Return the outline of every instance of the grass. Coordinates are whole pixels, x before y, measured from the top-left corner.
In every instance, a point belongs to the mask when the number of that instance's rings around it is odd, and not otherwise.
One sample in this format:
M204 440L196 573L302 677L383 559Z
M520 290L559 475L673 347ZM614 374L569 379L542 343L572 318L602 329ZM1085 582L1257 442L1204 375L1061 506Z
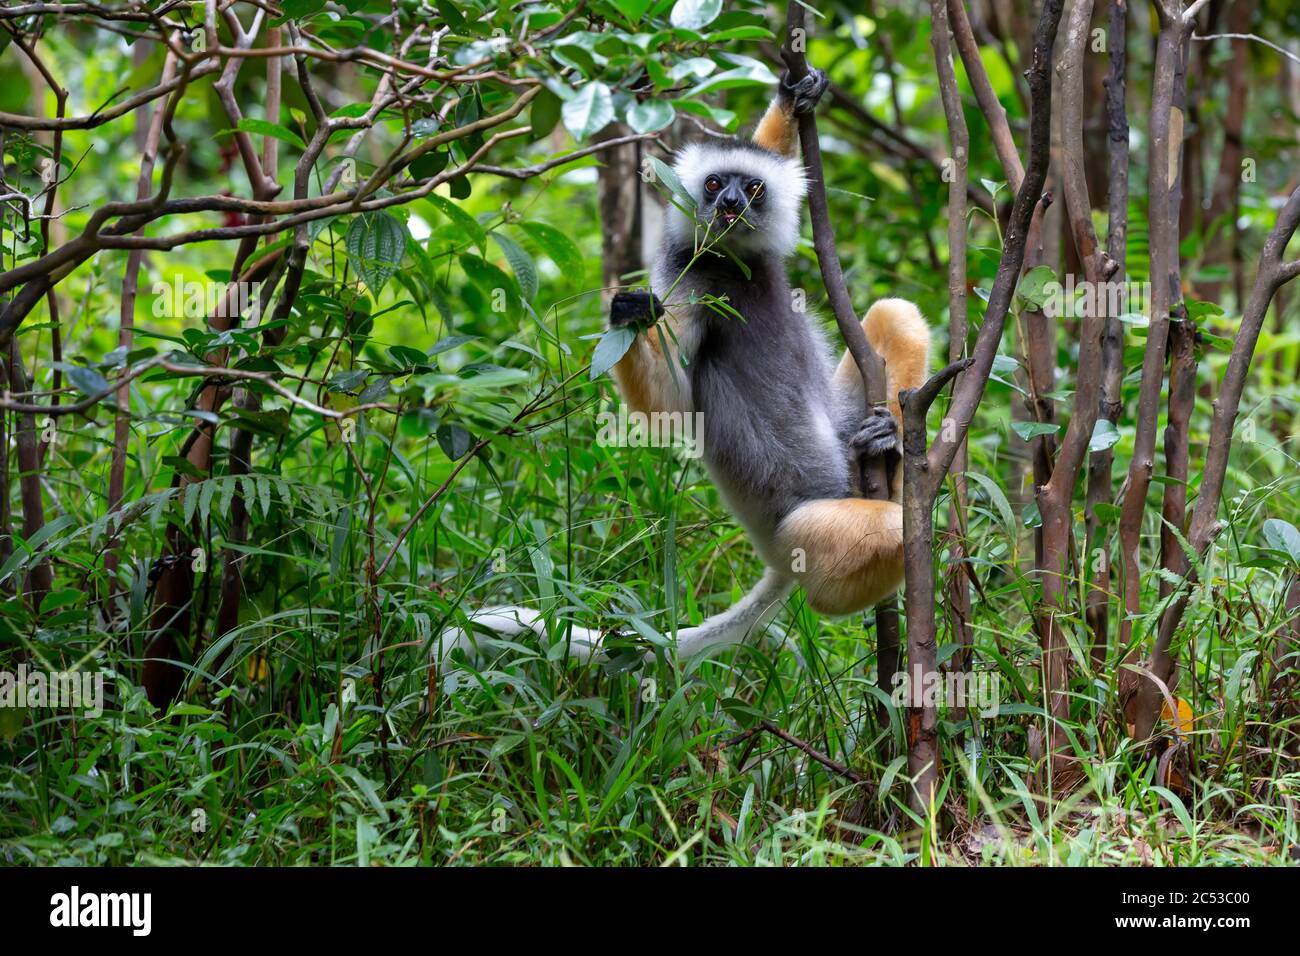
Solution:
M392 435L392 417L375 419L356 448L370 491L344 448L313 426L258 469L254 530L242 566L247 601L239 627L204 646L180 701L158 714L136 684L146 629L150 567L165 521L184 512L180 495L128 527L129 568L107 623L99 490L90 482L107 451L80 436L54 447L58 494L72 520L51 538L58 582L39 628L11 601L3 619L30 662L101 669L109 676L104 713L96 718L54 709L4 714L0 852L7 863L774 865L1238 865L1288 862L1298 844L1295 709L1258 688L1286 674L1267 662L1287 622L1282 601L1291 571L1240 563L1245 544L1228 545L1190 609L1180 660L1196 661L1180 687L1194 714L1183 778L1172 781L1128 736L1116 697L1120 651L1094 670L1077 621L1072 742L1087 771L1084 785L1059 793L1030 736L1042 713L1029 608L1033 586L1014 566L1025 535L990 493L973 508L971 534L984 594L977 602L974 670L998 677L998 714L944 723L945 790L940 806L922 820L908 812L903 715L876 686L874 632L857 620L819 620L795 597L760 645L636 672L566 659L565 626L596 623L654 634L727 605L756 579L760 569L699 468L669 450L600 447L591 440L590 386L564 396L569 417L526 436L494 442L491 458L471 464L400 546L393 568L377 583L369 575L369 508L376 509L374 553L386 555L400 526L452 467L430 436ZM442 670L430 666L429 640L466 608L507 599L542 608L550 627L546 639L482 639L479 654ZM1297 481L1282 477L1238 499L1230 516L1240 535L1296 496ZM231 496L218 476L191 506L218 546ZM143 497L164 470L160 449L141 442L133 496ZM763 719L827 757L825 763L754 725Z

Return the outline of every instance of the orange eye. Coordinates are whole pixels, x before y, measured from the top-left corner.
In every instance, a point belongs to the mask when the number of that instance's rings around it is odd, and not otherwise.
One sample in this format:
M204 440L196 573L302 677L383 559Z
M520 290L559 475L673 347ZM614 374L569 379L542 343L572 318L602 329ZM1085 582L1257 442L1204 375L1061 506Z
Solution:
M705 183L705 190L711 194L720 191L721 185L720 180L716 177L710 176Z
M757 199L762 195L764 188L764 184L762 181L754 180L749 183L746 190L752 199Z

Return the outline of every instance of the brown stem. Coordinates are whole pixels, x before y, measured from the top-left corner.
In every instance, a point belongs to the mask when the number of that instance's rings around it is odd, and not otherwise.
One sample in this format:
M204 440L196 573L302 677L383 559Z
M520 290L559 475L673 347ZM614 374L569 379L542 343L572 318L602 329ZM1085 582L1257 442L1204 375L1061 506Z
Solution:
M969 332L967 285L967 211L970 141L955 74L948 31L938 27L941 23L946 26L947 15L939 0L931 0L931 16L936 28L931 30L931 42L952 155L948 180L947 236L948 244L947 286L949 311L949 362L957 362L967 356ZM963 442L953 462L949 547L950 561L945 587L953 634L959 647L951 662L954 670L963 671L970 667L974 636L968 562L964 530L967 524L967 491L968 447ZM965 707L954 707L953 720L965 719Z
M113 448L111 458L106 510L111 513L120 507L124 491L130 431L130 383L122 382L117 390ZM153 173L161 140L163 125L163 112L147 106L137 117L134 137L141 156L136 195L140 201L150 196ZM118 346L125 356L133 346L134 314L138 291L139 274L144 254L139 249L128 252L120 302ZM112 585L119 563L119 538L114 534L104 552L104 565ZM164 61L163 80L168 80L175 71L175 56L169 53ZM149 52L145 44L136 44L136 62L146 60Z
M1227 94L1223 110L1223 145L1218 167L1203 221L1209 230L1205 265L1212 267L1225 265L1236 256L1239 247L1237 221L1242 180L1242 161L1245 155L1244 133L1251 74L1249 66L1249 43L1233 44L1226 72ZM1255 0L1234 0L1229 13L1228 29L1234 33L1248 33L1257 5ZM1202 297L1209 301L1219 301L1222 283L1216 279L1201 288ZM1204 44L1201 49L1210 49L1211 44Z
M1128 177L1129 163L1129 129L1125 104L1127 24L1127 0L1111 0L1109 24L1110 69L1105 81L1108 128L1108 217L1107 254L1116 269L1111 281L1118 283L1126 282ZM1112 502L1112 468L1114 455L1112 446L1090 455L1085 512L1087 531L1086 556L1092 570L1085 602L1085 615L1092 638L1093 661L1099 666L1106 660L1109 629L1110 575L1110 549L1099 544L1100 525L1096 512L1097 505ZM1114 426L1122 410L1122 392L1124 331L1119 316L1107 316L1102 349L1102 381L1098 416ZM1100 551L1100 562L1093 559Z
M1187 536L1192 553L1202 557L1221 529L1217 514L1222 494L1235 423L1254 351L1272 298L1280 287L1300 274L1300 260L1283 261L1284 250L1300 224L1300 186L1291 194L1264 244L1257 273L1229 359L1218 398L1213 402L1213 415L1202 476ZM1150 668L1172 670L1170 651L1173 637L1186 609L1190 589L1197 579L1195 566L1188 573L1178 595L1162 614ZM1156 691L1145 689L1151 682L1145 681L1138 687L1135 709L1135 733L1138 739L1149 737L1159 718L1161 700Z
M1031 95L1029 162L1010 214L1002 255L973 352L972 375L961 377L947 415L954 427L942 429L930 448L927 458L930 466L925 479L934 494L956 455L957 449L965 439L990 374L1024 258L1032 219L1040 202L1049 159L1052 44L1060 21L1063 0L1045 0L1036 30L1031 68L1027 71Z
M947 0L947 14L956 46L980 109L986 120L996 153L1012 192L1018 192L1024 177L1024 169L1010 129L1005 110L992 87L980 56L979 48L962 0Z
M1197 334L1195 323L1189 318L1170 323L1170 368L1164 449L1166 465L1166 480L1163 494L1161 535L1161 567L1174 575L1183 575L1187 566L1186 556L1179 538L1186 530L1186 511L1189 469L1190 422L1195 400L1197 363L1195 349ZM1163 601L1172 591L1173 586L1166 575L1160 582L1160 596ZM1172 674L1156 669L1155 674L1173 688Z
M1062 12L1062 0L1044 0L1036 30L1028 78L1031 97L1029 162L1012 207L999 266L971 359L949 368L906 397L904 405L904 473L903 512L909 669L913 674L935 671L936 655L933 510L938 490L965 439L989 378L1025 253L1031 220L1041 197L1049 160L1052 50ZM912 808L926 811L937 793L940 772L937 711L932 704L913 710L909 716L909 772L913 781ZM943 383L967 367L972 371L957 383L944 426L926 450L926 413ZM946 10L932 3L932 31L947 33ZM950 74L945 82L955 82Z
M1093 304L1081 321L1077 379L1072 414L1049 480L1038 489L1037 499L1042 520L1040 574L1042 593L1040 614L1043 657L1043 686L1051 722L1049 739L1054 767L1059 771L1070 763L1062 751L1066 741L1064 723L1069 717L1068 672L1070 649L1060 617L1069 613L1067 602L1071 589L1073 494L1098 415L1101 384L1101 358L1106 296L1099 294L1113 270L1100 247L1092 222L1083 144L1084 98L1083 72L1094 0L1074 0L1067 24L1061 62L1057 70L1060 77L1061 181L1070 231L1084 275L1094 292Z
M887 400L884 362L871 346L854 309L843 276L830 219L825 190L825 177L815 116L811 110L799 115L800 144L809 182L808 202L815 249L823 282L840 332L861 376L867 406L882 404ZM808 75L809 68L802 44L795 45L795 38L804 36L804 6L797 0L788 0L785 39L780 54L793 81ZM896 660L898 639L897 610L891 597L876 606L878 681L887 677L879 668L881 661ZM860 481L864 498L882 500L890 498L890 485L886 462L883 457L862 462ZM887 676L892 683L892 672Z
M44 526L44 506L42 497L38 423L33 413L20 413L16 420L15 441L22 512L22 527L24 537L29 539ZM53 576L48 551L32 566L27 575L24 592L33 614L39 611L42 600L52 587ZM10 342L8 358L8 377L11 389L16 392L27 392L30 387L17 341Z
M1140 387L1134 445L1119 528L1126 614L1120 621L1120 644L1127 649L1129 663L1135 658L1137 649L1132 645L1132 617L1140 612L1141 568L1139 551L1148 490L1154 470L1155 442L1171 312L1181 308L1178 278L1178 186L1181 162L1182 128L1179 87L1186 85L1181 63L1187 29L1182 18L1182 0L1172 0L1172 8L1161 5L1154 71L1149 139L1148 188L1152 290L1150 317ZM1131 670L1121 672L1121 697L1127 699L1138 689L1138 680Z
M824 174L815 117L811 111L799 116L800 142L809 182L808 202L818 262L829 301L841 334L862 378L868 404L879 404L885 402L883 362L870 345L855 312L845 284L836 248L824 186ZM792 80L802 79L809 71L804 51L794 49L793 39L803 34L804 8L797 0L791 0L787 7L786 36L781 55ZM879 463L876 485L868 489L868 497L888 497L888 483L884 479L884 461Z

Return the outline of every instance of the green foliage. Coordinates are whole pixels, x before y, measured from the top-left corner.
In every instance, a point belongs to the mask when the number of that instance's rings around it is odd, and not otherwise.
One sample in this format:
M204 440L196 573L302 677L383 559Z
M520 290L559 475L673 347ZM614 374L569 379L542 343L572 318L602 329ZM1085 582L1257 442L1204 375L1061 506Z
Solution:
M370 193L305 223L305 267L292 297L279 270L266 274L266 301L223 329L168 300L177 281L208 289L277 250L290 260L302 235L290 225L237 257L238 236L144 252L131 344L118 341L129 249L109 246L77 264L24 321L16 340L40 402L101 398L81 414L52 417L36 484L46 520L29 534L16 462L8 460L10 541L0 563L0 586L17 593L45 565L54 583L38 604L13 598L0 608L0 672L25 667L104 674L104 712L0 705L0 857L10 863L412 864L416 863L783 864L1254 862L1295 847L1300 834L1278 794L1295 787L1295 716L1265 689L1296 686L1286 596L1300 569L1294 375L1300 339L1285 323L1267 330L1241 416L1254 430L1234 447L1222 516L1227 529L1209 558L1176 648L1188 670L1178 691L1195 713L1196 780L1177 794L1123 729L1121 647L1093 657L1084 621L1064 615L1074 656L1069 735L1088 765L1086 786L1061 795L1028 743L1043 717L1026 443L1063 427L1012 419L1026 392L1018 328L1009 334L971 435L965 562L977 582L972 670L1000 679L996 716L942 714L949 812L986 823L978 839L944 842L906 809L905 714L877 684L874 633L855 621L819 620L795 597L764 646L638 670L571 660L569 627L603 627L665 647L677 627L729 606L762 570L699 463L674 450L600 443L596 415L616 406L607 372L634 341L631 329L605 330L596 158L565 159L615 122L674 145L708 122L733 132L760 115L776 80L761 44L778 41L775 7L746 0L560 0L522 5L436 0L439 69L462 71L370 112L393 73L382 60L309 61L326 116L344 120L302 175L308 201L377 181ZM945 355L944 197L939 170L841 108L821 122L832 217L855 308L890 294L918 301ZM227 116L210 73L177 98L172 125L186 152L175 168L172 198L250 195L236 134L263 156L274 142L284 203L321 121L290 62L279 112L267 116L264 60L249 57L234 85L241 118ZM886 4L869 13L822 9L809 54L861 109L940 155L946 144L927 42L911 8ZM38 47L70 93L67 115L85 115L157 81L162 58L88 22L44 19ZM103 125L64 133L54 248L82 233L103 204L136 195L139 109ZM425 65L429 10L409 4L283 0L283 20L334 47ZM430 645L475 606L520 602L543 612L543 634L479 640L479 654L442 665ZM1142 314L1126 324L1125 414L1093 431L1091 450L1131 454ZM179 628L180 697L156 709L143 692L144 664L167 629ZM51 137L6 130L5 181L36 196ZM1294 152L1279 147L1241 203L1248 259ZM972 325L996 271L1001 235L994 219L971 217ZM147 239L258 222L254 213L183 209L141 228ZM28 116L54 109L8 51L0 62L0 110ZM5 207L3 270L34 263L48 251L39 225ZM1026 124L1013 49L982 49L992 82L1017 132ZM973 179L1008 200L988 139L968 94ZM755 730L767 719L868 781L866 787ZM663 199L693 209L657 144L642 144ZM829 316L806 240L791 268L813 311ZM1145 214L1133 201L1127 270L1139 280L1148 272ZM1227 288L1197 315L1230 338L1242 305ZM480 163L516 171L562 161L522 180L463 168L495 133L524 130L490 148ZM108 501L119 411L127 424L121 501ZM948 594L940 593L940 662L958 653ZM1021 279L1018 307L1039 306L1051 269ZM541 90L509 121L462 136L458 133ZM1201 382L1220 380L1226 355L1205 348ZM1060 322L1060 366L1073 368L1075 327ZM1211 408L1198 398L1191 439L1205 445ZM942 535L935 566L958 567L953 537ZM1278 84L1262 85L1258 123L1275 105ZM236 583L234 620L222 622L223 591ZM164 596L178 578L192 585L178 607ZM113 392L123 370L160 363ZM1162 583L1154 573L1141 582L1149 608ZM1138 636L1155 629L1151 612L1132 622ZM196 465L193 447L211 438L213 453ZM1117 509L1103 503L1097 517L1113 530ZM1086 589L1090 555L1071 584ZM8 413L6 438L28 417Z

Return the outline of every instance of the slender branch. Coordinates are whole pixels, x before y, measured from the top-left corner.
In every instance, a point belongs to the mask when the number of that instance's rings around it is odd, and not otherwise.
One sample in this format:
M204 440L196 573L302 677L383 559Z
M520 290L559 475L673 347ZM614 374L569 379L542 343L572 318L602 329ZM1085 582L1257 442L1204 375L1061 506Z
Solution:
M1259 43L1273 50L1296 63L1300 63L1300 56L1267 39L1251 33L1218 33L1207 35L1200 35L1193 33L1190 39L1194 41L1207 42L1222 39L1244 40Z
M962 0L947 0L947 13L954 40L978 105L987 122L994 147L1008 184L1013 192L1018 192L1024 177L1024 169L1011 132L1005 110L993 89L981 59L978 45Z
M924 681L937 671L937 637L935 621L934 505L941 484L963 444L990 375L1014 289L1023 263L1031 220L1041 197L1049 159L1052 49L1062 13L1062 0L1044 0L1035 34L1031 66L1028 72L1031 102L1029 163L1013 204L999 268L971 358L953 364L918 389L904 395L903 514L905 584L908 642L908 669L911 682ZM910 802L915 813L928 812L939 791L941 754L937 710L931 703L909 711L909 772L912 782ZM955 389L944 426L926 450L926 412L945 382L966 369ZM931 0L931 30L947 34L947 12L941 0ZM955 75L944 69L939 81L955 85Z
M1033 47L1031 65L1027 72L1031 98L1029 162L1011 212L998 269L988 301L983 322L973 352L972 374L963 377L955 392L948 416L956 428L942 430L928 452L929 470L926 480L935 493L967 434L990 374L1025 254L1030 225L1036 208L1043 196L1050 150L1050 106L1052 47L1061 16L1063 0L1044 0Z
M115 421L106 509L111 512L117 509L124 494L130 427L130 391L128 382L120 382L116 398L118 409ZM162 110L150 111L146 108L136 119L136 141L140 148L141 155L136 194L138 200L149 197L153 174L162 137L164 115ZM123 279L119 315L118 347L128 354L134 342L134 315L143 256L141 251L133 250L128 255ZM118 566L118 539L116 534L107 545L104 556L105 568L112 577ZM170 52L165 57L162 76L165 82L176 70L176 56ZM136 61L143 62L147 57L147 50L141 45L136 48Z
M602 151L633 143L658 139L659 133L645 133L628 135L601 141L591 146L576 150L538 164L521 167L506 167L490 165L478 165L474 172L521 180L536 177L552 169L578 160Z
M1126 80L1127 0L1111 0L1109 24L1110 69L1105 79L1108 126L1108 210L1107 255L1116 268L1112 282L1124 283L1128 222L1129 130L1125 102ZM1102 560L1085 598L1085 613L1093 639L1093 658L1098 664L1106 659L1109 631L1110 549L1099 546L1100 523L1096 509L1099 504L1111 504L1112 498L1113 445L1090 457L1085 509L1086 531L1086 553L1090 556L1099 551ZM1122 393L1124 329L1119 316L1107 316L1102 349L1102 381L1098 417L1115 425L1122 410Z
M1072 563L1073 493L1098 415L1101 386L1102 334L1106 319L1101 283L1114 271L1100 247L1094 228L1084 165L1083 126L1083 71L1094 0L1074 0L1065 30L1061 62L1057 69L1060 78L1061 178L1070 230L1087 282L1092 285L1094 307L1082 318L1073 411L1048 481L1038 488L1037 499L1041 517L1039 570L1042 590L1038 611L1042 645L1043 689L1051 719L1048 734L1055 773L1068 769L1064 722L1069 717L1068 672L1070 649L1059 616L1068 613L1066 602L1070 589L1068 575Z
M810 184L808 200L817 257L829 300L841 334L861 376L868 405L885 402L884 389L885 378L883 362L870 345L855 312L845 284L830 223L824 184L824 173L814 115L810 111L799 116L800 142ZM808 74L809 69L803 49L795 49L794 38L804 34L804 7L796 0L790 0L787 9L785 41L780 52L791 79L797 81ZM887 497L887 490L871 497Z
M1256 276L1228 362L1219 395L1213 402L1213 414L1204 467L1187 537L1194 555L1203 556L1223 528L1217 516L1224 483L1236 420L1254 352L1271 302L1278 289L1300 273L1300 261L1286 262L1282 259L1287 245L1300 226L1300 187L1296 187L1286 202L1265 242ZM1167 606L1160 619L1151 670L1157 674L1156 663L1166 664L1173 637L1184 615L1192 586L1198 580L1194 565L1187 573L1174 601ZM1138 694L1136 731L1139 739L1149 736L1159 712L1159 701L1139 687Z
M1180 14L1181 0L1174 0L1178 9L1160 5L1161 25L1157 38L1149 138L1148 193L1152 293L1150 317L1140 386L1134 444L1119 527L1126 613L1120 624L1121 644L1131 646L1132 618L1140 611L1140 539L1147 494L1154 471L1156 430L1164 373L1171 312L1181 307L1178 278L1178 186L1181 175L1182 141L1182 113L1175 109L1180 84L1186 85L1181 60L1186 31Z

